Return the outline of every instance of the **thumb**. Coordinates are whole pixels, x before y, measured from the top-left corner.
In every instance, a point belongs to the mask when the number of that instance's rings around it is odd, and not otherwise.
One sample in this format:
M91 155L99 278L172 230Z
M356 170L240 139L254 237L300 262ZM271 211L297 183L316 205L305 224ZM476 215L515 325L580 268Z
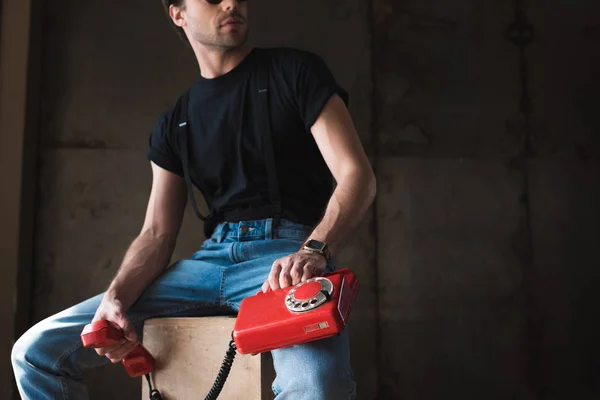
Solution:
M136 342L137 340L137 334L135 329L133 325L127 321L124 328L124 335L126 339L132 342Z
M137 341L137 335L136 331L134 327L125 316L121 316L117 317L115 322L120 326L123 331L124 335L125 338L129 341L133 342Z
M269 287L269 282L267 281L265 281L262 286L261 289L262 292L265 293L268 291Z

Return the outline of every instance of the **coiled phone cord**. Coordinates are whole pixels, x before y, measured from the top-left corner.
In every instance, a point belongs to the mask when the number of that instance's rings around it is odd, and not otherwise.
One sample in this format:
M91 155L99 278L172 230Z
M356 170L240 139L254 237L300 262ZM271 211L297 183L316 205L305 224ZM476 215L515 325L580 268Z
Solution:
M229 342L229 347L227 351L216 379L211 389L205 399L206 400L216 400L219 395L228 376L232 366L236 353L237 348L233 339Z
M231 340L227 351L216 379L211 389L205 399L206 400L216 400L221 392L233 364L237 349L234 340ZM158 390L153 388L151 381L150 374L146 374L145 376L148 383L150 400L163 400L162 396Z
M150 377L150 374L146 374L145 376L147 380L149 388L149 394L150 400L163 400L163 399L159 391L158 390L153 388L152 385Z

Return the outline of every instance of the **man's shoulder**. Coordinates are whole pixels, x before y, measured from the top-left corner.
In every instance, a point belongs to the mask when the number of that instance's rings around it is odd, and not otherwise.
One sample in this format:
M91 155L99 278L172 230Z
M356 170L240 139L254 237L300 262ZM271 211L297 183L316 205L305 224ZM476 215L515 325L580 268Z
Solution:
M165 132L169 132L173 130L173 125L178 118L181 100L185 93L183 93L178 97L171 100L171 104L167 104L158 115L155 125L154 130L160 130Z
M267 54L272 62L278 65L300 64L321 58L322 57L315 52L310 50L293 47L280 46L276 47L260 48L260 50Z
M172 105L164 107L160 113L159 111L158 118L156 122L156 123L164 126L165 125L169 123L173 118L173 116L175 112L176 104L172 104Z

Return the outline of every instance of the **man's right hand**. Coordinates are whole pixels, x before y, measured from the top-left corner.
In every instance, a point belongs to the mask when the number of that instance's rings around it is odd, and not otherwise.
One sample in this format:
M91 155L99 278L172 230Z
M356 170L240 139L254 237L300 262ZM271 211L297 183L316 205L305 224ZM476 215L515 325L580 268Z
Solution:
M137 336L134 326L127 319L125 310L119 300L105 295L98 308L92 322L100 320L106 320L114 323L122 329L125 337L117 343L107 347L95 349L98 354L102 356L106 356L113 363L117 363L123 360L135 347L138 343Z

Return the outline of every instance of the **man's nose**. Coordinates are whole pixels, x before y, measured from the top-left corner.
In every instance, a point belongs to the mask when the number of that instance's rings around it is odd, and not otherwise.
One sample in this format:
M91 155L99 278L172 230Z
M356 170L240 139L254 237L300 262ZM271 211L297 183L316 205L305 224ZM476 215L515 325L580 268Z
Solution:
M238 0L223 0L221 3L223 10L228 11L234 10L238 8L240 1Z

